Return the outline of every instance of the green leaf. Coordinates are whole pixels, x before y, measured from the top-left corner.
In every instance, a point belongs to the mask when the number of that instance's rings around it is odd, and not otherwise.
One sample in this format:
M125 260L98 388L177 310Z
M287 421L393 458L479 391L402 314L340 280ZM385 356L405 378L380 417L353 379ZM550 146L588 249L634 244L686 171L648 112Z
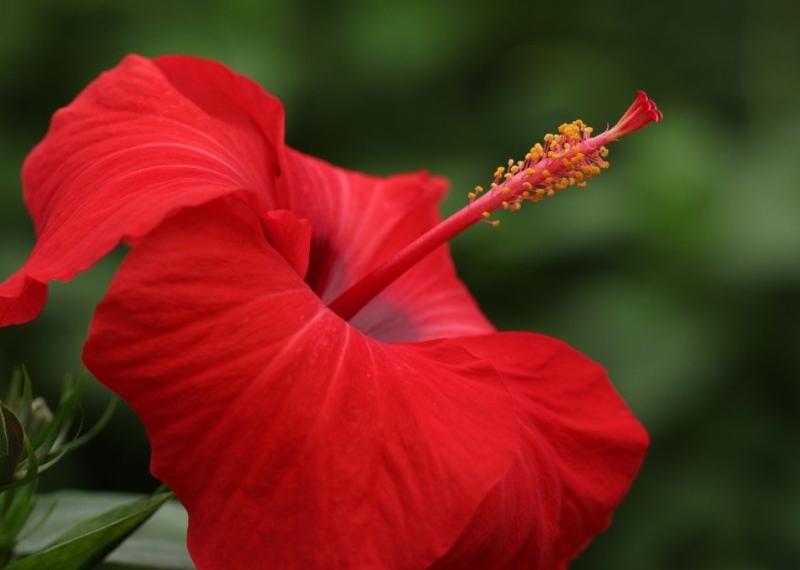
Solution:
M61 535L44 549L9 564L6 570L34 570L44 568L57 568L61 570L77 570L92 567L100 562L165 503L174 496L170 492L155 495L116 507L102 514L79 523Z
M189 516L177 500L166 502L145 524L138 529L104 560L100 567L118 570L123 568L146 569L193 570L195 567L190 559L186 545L186 534ZM64 530L83 520L94 517L114 507L129 503L144 496L126 493L71 490L63 490L39 495L36 508L15 549L17 554L31 554L44 548L56 539ZM44 523L37 522L51 509L51 513Z
M0 494L0 552L6 553L11 551L18 539L18 535L27 522L35 506L37 500L36 491L38 480L33 480L28 484Z
M25 460L19 463L20 470L25 469L25 475L20 477L20 471L17 471L11 481L0 485L0 492L25 485L34 480L37 476L39 472L39 465L36 453L27 434L24 434L24 443L26 450L27 456Z
M24 366L23 367L15 369L12 375L6 397L4 401L8 406L17 416L21 424L25 425L30 410L30 406L32 399L32 387L30 378Z
M10 409L0 402L0 485L8 483L13 477L25 444L25 434L22 425L19 420Z
M46 457L52 448L58 446L65 437L73 418L73 416L79 405L81 397L86 385L86 376L82 374L74 384L70 377L65 378L62 387L61 400L54 414L53 420L43 429L38 433L32 435L32 442L40 459Z

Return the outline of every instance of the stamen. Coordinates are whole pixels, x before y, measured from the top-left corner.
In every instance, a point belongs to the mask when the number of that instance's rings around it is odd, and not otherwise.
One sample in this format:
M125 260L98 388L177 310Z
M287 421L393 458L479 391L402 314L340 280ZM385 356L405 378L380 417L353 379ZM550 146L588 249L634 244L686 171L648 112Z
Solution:
M539 201L544 195L552 196L570 186L585 188L586 182L611 165L605 159L610 153L605 145L652 122L659 121L664 117L650 98L640 90L635 101L613 128L593 138L593 129L579 119L559 126L556 134L546 134L542 144L538 143L531 148L524 161L518 163L519 168L513 168L513 160L508 160L509 168L500 167L495 173L495 183L490 194L482 198L493 205L489 212L499 207L513 211L519 210L523 201ZM502 190L503 198L501 202L489 198L498 188Z
M650 123L660 121L664 116L642 90L634 102L614 127L592 137L593 129L580 120L560 125L557 133L544 136L544 144L536 143L525 156L523 161L508 160L507 166L499 166L494 173L494 179L487 194L479 185L469 195L469 205L440 223L405 247L389 260L359 281L330 304L328 308L346 320L350 319L385 288L428 254L468 227L478 222L490 223L494 228L500 224L498 220L489 220L493 211L502 208L514 212L521 208L524 201L536 202L570 186L585 188L588 181L610 165L606 160L608 150L605 145Z

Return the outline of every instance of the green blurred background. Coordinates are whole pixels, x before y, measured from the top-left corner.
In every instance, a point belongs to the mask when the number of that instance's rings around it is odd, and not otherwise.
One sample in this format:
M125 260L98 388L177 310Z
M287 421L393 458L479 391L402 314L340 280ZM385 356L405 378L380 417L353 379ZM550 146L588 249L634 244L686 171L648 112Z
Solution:
M800 569L800 262L800 205L794 152L800 125L800 5L793 0L713 2L678 0L662 4L627 1L552 3L521 1L310 2L306 0L59 1L0 0L0 279L18 269L33 244L32 227L22 204L18 170L26 153L44 135L51 113L126 54L188 53L217 59L258 81L286 103L288 144L342 166L377 174L426 169L451 178L453 194L443 206L446 213L462 206L471 187L488 183L495 166L517 157L560 123L579 117L598 128L615 121L642 88L659 103L666 120L612 146L611 169L582 192L574 190L505 218L499 230L479 225L452 243L458 270L498 328L540 331L563 339L607 366L614 383L652 434L652 448L644 468L609 531L597 537L572 569ZM80 372L80 353L93 307L101 297L121 255L116 255L67 284L54 283L45 313L29 325L0 329L0 384L20 362L27 366L39 391L54 400L65 371ZM42 478L45 488L68 487L150 491L147 440L135 416L126 408L98 440ZM98 417L109 395L95 382L87 398L88 418Z

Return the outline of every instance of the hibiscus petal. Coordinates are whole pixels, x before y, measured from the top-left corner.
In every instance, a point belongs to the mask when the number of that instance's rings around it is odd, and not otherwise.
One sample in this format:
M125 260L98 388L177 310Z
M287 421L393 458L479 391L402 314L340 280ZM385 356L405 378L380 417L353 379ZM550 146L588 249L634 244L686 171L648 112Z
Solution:
M27 159L23 171L26 202L39 239L26 265L0 287L0 325L27 321L39 314L47 296L44 285L53 279L68 280L114 248L122 240L133 243L178 209L205 203L224 195L235 195L264 217L269 210L288 209L311 222L313 235L310 260L295 250L292 263L302 273L310 262L309 282L328 302L406 244L439 221L437 207L445 191L445 182L424 174L391 177L385 180L340 169L283 147L283 106L253 82L212 61L182 56L160 57L153 61L132 55L91 84L67 107L55 114L48 134ZM493 330L455 274L445 246L374 301L373 307L353 321L360 329L385 340L408 340L487 332Z
M228 199L181 212L141 239L125 260L93 320L84 355L87 366L105 384L123 396L144 421L152 446L152 472L175 490L190 514L189 548L198 565L205 568L246 568L261 560L272 567L383 568L425 568L449 549L492 487L506 474L518 451L519 429L509 392L496 372L451 340L386 346L365 336L330 312L265 238L262 224L284 224L283 216L263 222L237 200ZM289 235L273 227L266 234Z
M499 333L458 340L472 353L491 362L503 377L513 396L518 417L523 427L521 448L514 465L506 476L489 494L473 522L450 553L434 568L533 568L562 569L584 548L595 534L607 528L611 521L611 513L625 495L641 465L648 443L647 434L611 385L602 367L556 339L529 333Z
M165 58L154 62L130 55L117 67L97 78L68 106L55 114L46 138L31 152L22 170L26 204L34 222L38 241L26 264L0 288L0 324L19 323L35 317L45 302L44 284L53 279L68 280L114 248L123 239L134 242L176 210L237 192L259 212L274 208L283 140L283 114L281 104L253 83L212 62L190 58Z
M297 215L312 220L314 226L309 283L322 299L328 303L441 220L438 204L446 192L446 181L423 173L393 176L381 179L337 168L323 161L289 150L286 158L292 173L292 211ZM351 320L351 324L373 338L387 342L420 340L487 333L494 330L456 274L448 248L445 244L430 254L369 303Z

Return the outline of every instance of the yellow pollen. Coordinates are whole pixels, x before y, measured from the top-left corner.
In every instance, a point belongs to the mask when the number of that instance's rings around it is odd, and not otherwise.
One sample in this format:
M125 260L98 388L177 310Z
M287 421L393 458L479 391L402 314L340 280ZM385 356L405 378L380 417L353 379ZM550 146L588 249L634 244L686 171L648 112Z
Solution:
M494 199L492 209L497 208L497 200L501 200L499 206L510 211L520 211L524 200L539 201L545 196L551 196L571 186L582 188L586 187L586 182L610 166L605 159L608 155L608 149L604 146L596 148L587 143L593 130L580 119L559 125L557 132L545 135L542 143L535 143L522 161L507 160L507 166L497 166L490 187L492 191L500 190L504 196ZM473 192L468 194L471 201L476 200L484 187L476 186ZM485 220L490 216L489 210L482 213L485 222L497 227L498 222ZM480 199L489 199L489 195ZM582 148L588 151L582 153Z
M490 216L491 215L490 212L486 211L484 211L483 213L482 211L482 216L484 219L488 219Z

